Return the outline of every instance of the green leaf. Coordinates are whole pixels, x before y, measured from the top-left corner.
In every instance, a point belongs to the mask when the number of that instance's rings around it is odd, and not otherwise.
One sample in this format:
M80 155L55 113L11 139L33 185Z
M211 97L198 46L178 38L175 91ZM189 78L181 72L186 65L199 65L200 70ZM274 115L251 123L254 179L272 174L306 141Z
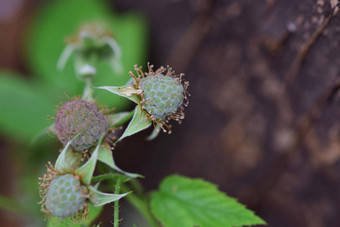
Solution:
M116 165L113 158L112 152L109 147L104 145L103 147L102 145L99 151L98 160L106 164L116 171L121 173L131 178L144 177L141 175L124 171L117 166Z
M89 160L83 165L77 169L75 170L75 174L81 178L81 182L85 185L89 185L91 182L91 181L95 167L97 162L98 154L100 148L104 135L102 135L98 141L98 143L96 147Z
M132 119L121 137L117 140L119 141L126 137L130 136L147 128L152 125L152 121L148 118L146 111L142 110L142 109L141 105L137 105L135 109L134 115Z
M67 36L73 35L82 24L86 22L97 21L103 21L113 33L114 37L121 49L122 55L121 62L122 60L123 75L118 75L111 67L111 62L102 62L97 65L97 74L94 80L94 85L122 85L126 83L130 77L127 72L133 69L133 64L141 64L145 61L147 46L147 27L144 17L136 13L121 14L117 14L102 0L56 0L49 2L37 12L36 16L33 21L27 42L26 58L33 73L39 76L39 80L57 87L59 92L56 97L64 97L65 92L70 96L80 94L84 85L85 84L77 79L74 70L74 60L67 61L64 71L57 70L57 62L65 47L64 41ZM119 97L115 97L103 91L99 91L94 95L104 104L109 106L113 105L118 109L128 106L128 102Z
M89 200L94 206L99 207L97 206L102 206L106 204L110 203L119 199L129 194L129 192L127 193L122 194L118 194L104 193L99 191L93 187L91 186L89 186L89 190L91 191Z
M233 198L229 197L217 189L216 185L212 184L201 179L192 179L177 175L172 175L163 180L158 191L153 193L151 199L151 208L153 213L162 223L166 227L190 226L211 227L223 227L244 226L266 224L262 219L258 217L251 211L247 209Z
M29 81L25 81L24 79L10 73L0 72L0 131L5 134L20 140L27 142L36 134L48 125L47 122L47 116L52 114L54 110L53 104L48 101L44 95L41 95L36 91L38 87L33 84L29 84Z
M62 227L66 226L71 227L79 227L90 226L91 223L98 217L101 212L103 208L102 206L98 207L93 206L92 204L88 204L88 214L86 218L85 222L78 223L74 223L70 217L63 219L51 216L48 220L47 227Z

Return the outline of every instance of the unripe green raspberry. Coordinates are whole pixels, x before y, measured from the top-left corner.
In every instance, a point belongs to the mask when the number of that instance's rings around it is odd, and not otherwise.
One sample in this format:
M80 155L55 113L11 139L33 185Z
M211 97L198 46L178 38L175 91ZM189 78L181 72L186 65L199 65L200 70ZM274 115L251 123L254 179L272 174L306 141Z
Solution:
M168 116L173 115L182 104L184 97L183 93L184 89L178 78L176 78L169 76L165 76L162 74L158 74L145 77L140 80L140 86L143 92L143 97L144 99L143 106L148 113L157 119L164 120Z
M82 186L79 180L77 180L74 176L70 174L65 174L67 175L58 176L53 179L49 187L46 195L45 206L48 212L49 212L54 216L61 218L69 217L75 214L84 208L86 204L86 199L88 194L88 190L86 186Z
M171 126L169 122L171 120L175 120L181 123L181 120L184 119L184 107L188 105L188 100L187 96L190 94L186 91L190 83L182 79L185 74L175 74L171 67L167 66L167 68L161 67L155 71L153 69L153 65L148 64L148 72L143 72L142 67L134 66L137 76L132 72L128 72L133 79L131 80L126 85L128 89L125 94L129 96L129 93L135 94L139 96L139 103L144 111L147 112L147 116L156 126L157 131L160 127L165 132L171 133Z
M81 133L78 137L74 139L71 145L76 151L81 151L89 148L94 145L98 140L101 134L106 132L107 128L107 121L102 113L98 109L95 105L83 100L74 100L66 103L60 108L56 116L55 123L56 134L61 142L65 145L77 134Z

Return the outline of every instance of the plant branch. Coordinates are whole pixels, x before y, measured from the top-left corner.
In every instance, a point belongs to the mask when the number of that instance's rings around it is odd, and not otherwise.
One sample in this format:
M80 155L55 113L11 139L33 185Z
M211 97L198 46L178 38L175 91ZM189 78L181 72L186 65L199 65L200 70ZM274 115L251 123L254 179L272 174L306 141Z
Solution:
M119 225L119 200L116 200L114 203L114 227L118 227ZM121 182L120 178L118 178L116 183L115 190L115 194L119 194L120 190Z
M291 85L295 78L298 73L299 73L301 66L307 55L320 36L324 31L331 20L331 19L337 15L339 11L339 7L335 7L332 14L330 14L311 36L300 48L294 60L293 61L292 65L289 70L286 74L285 76L285 80L288 86Z
M85 87L83 92L82 99L91 102L89 101L93 101L93 96L92 79L90 78L86 78L84 79L85 81Z

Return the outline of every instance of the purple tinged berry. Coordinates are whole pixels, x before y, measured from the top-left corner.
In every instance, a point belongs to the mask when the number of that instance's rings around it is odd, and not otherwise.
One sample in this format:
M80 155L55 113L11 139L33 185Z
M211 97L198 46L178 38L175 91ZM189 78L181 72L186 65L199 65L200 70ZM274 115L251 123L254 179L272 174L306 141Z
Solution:
M93 104L83 100L74 100L65 103L59 110L56 116L55 123L56 134L61 142L65 145L76 135L80 133L80 135L74 139L71 145L76 151L82 151L87 149L93 146L98 140L101 134L106 132L108 126L107 121L104 116L102 112L98 110L97 106Z

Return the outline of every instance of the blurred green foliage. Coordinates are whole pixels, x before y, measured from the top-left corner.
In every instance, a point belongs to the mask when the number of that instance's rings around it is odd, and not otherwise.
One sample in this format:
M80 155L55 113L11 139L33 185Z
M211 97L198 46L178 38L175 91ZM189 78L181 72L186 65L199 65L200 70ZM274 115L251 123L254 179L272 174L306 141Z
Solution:
M0 105L1 109L0 114L0 127L1 131L18 140L29 141L33 135L43 129L47 124L47 114L53 113L53 105L43 94L39 94L36 89L37 85L35 84L30 84L22 78L13 74L7 73L2 73L0 79Z

